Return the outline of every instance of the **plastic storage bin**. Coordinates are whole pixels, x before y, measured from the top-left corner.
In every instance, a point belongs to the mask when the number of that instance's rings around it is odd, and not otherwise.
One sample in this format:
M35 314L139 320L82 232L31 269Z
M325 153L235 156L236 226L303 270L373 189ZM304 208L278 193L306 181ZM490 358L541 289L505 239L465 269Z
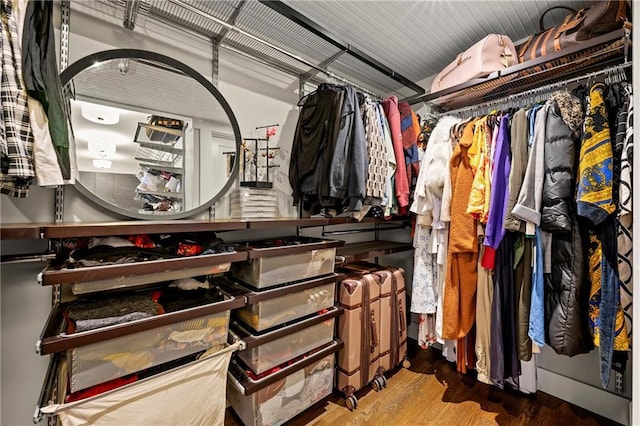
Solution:
M237 317L254 331L261 332L319 312L334 306L335 299L336 275L331 273L330 275L271 290L250 292L245 294L248 305L234 312Z
M336 247L343 245L344 241L316 239L316 238L295 236L268 240L250 241L236 244L237 250L248 250L249 260L234 263L231 268L231 274L236 278L258 289L273 287L282 284L306 279L334 272Z
M271 189L261 189L239 188L230 193L230 214L232 218L242 218L246 219L257 218L272 218L280 216L277 190Z
M252 335L237 322L231 323L231 330L239 336L246 344L246 349L236 354L255 374L261 374L278 365L324 345L332 341L334 336L335 318L343 312L343 308L333 308L325 313L261 335Z
M291 419L320 400L331 394L333 387L335 359L334 353L342 347L342 342L336 340L328 346L276 372L258 380L252 380L243 373L236 362L231 361L228 377L227 398L233 409L247 426L279 425Z

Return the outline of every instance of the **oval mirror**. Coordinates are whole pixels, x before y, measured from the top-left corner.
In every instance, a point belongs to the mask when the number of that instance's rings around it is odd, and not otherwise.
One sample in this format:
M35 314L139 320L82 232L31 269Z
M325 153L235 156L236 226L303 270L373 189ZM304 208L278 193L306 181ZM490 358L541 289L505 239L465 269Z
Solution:
M237 157L241 142L239 127L230 106L214 85L192 68L171 58L153 52L130 49L117 49L92 54L70 65L60 74L63 87L74 95L71 101L71 119L75 137L79 176L76 186L80 192L107 209L129 217L144 219L177 219L191 216L213 205L231 186L238 172Z

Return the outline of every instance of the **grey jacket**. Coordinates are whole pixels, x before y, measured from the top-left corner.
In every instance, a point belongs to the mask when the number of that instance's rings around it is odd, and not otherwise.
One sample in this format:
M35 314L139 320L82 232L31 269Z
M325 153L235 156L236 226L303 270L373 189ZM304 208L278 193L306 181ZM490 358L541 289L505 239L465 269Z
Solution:
M533 143L531 147L524 179L518 198L518 200L512 211L513 216L539 226L541 216L540 214L542 202L542 190L544 179L544 147L546 125L546 121L549 105L544 105L537 113L535 120L535 126Z
M366 182L368 166L368 161L365 132L363 122L360 113L358 99L356 90L352 86L347 86L341 111L340 127L334 150L329 173L329 196L343 201L350 211L360 211L366 192Z

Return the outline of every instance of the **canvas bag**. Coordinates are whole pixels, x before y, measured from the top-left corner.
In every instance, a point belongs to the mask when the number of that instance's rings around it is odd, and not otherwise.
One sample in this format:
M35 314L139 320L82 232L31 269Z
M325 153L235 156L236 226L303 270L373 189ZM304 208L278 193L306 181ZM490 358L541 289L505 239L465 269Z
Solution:
M437 92L466 82L475 78L486 76L493 72L507 68L516 64L517 62L516 50L513 43L507 35L490 34L465 51L459 54L453 62L452 62L437 75L432 84L431 93Z
M557 6L549 8L542 13L539 24L541 32L532 36L520 46L518 55L520 62L532 60L615 30L621 28L628 19L629 13L627 2L623 0L594 1L592 6L577 11L564 6ZM555 9L565 9L570 11L561 24L548 29L544 28L544 18L546 14Z
M232 353L240 348L240 343L235 343L220 351L209 354L205 353L200 359L183 366L168 371L83 400L62 404L54 404L41 408L41 413L58 415L63 426L138 425L198 425L207 426L224 424L224 416L226 405L226 389L227 373Z

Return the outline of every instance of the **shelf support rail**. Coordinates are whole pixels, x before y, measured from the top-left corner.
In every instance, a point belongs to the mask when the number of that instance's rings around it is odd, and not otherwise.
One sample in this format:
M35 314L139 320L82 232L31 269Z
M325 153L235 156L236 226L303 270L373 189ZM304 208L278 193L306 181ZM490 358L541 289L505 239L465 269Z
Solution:
M535 101L539 100L543 95L552 90L565 87L571 84L585 80L593 80L600 76L621 73L627 68L632 67L632 62L630 61L625 63L604 68L600 70L569 79L532 89L512 95L503 97L483 103L464 107L440 113L439 116L450 115L472 115L478 112L487 110L520 101L521 102Z

